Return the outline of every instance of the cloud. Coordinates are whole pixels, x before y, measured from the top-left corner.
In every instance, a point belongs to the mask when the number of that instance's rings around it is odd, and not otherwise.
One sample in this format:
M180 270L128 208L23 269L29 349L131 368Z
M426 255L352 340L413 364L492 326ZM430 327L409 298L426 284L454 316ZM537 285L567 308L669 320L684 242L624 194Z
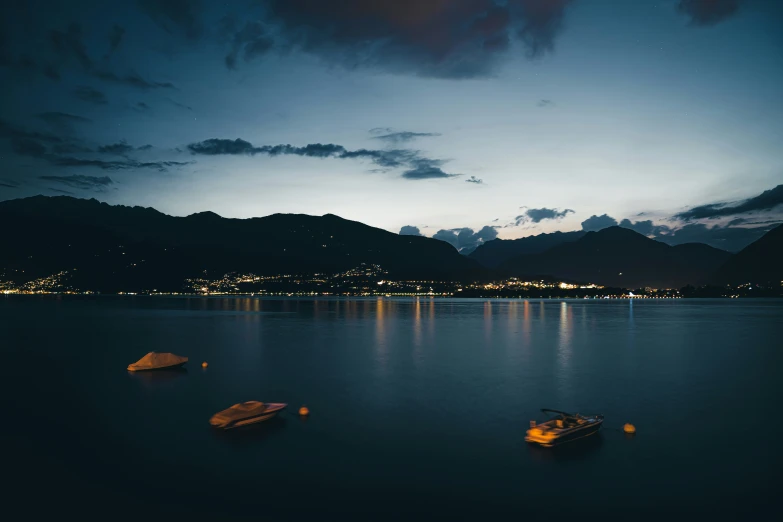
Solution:
M758 239L783 220L752 221L745 218L736 218L724 226L718 225L712 226L700 223L687 223L680 227L664 225L656 225L650 220L632 222L628 219L621 220L619 226L630 229L653 239L672 245L677 245L685 243L703 243L721 249L733 252L737 252L752 242Z
M10 124L0 119L0 137L8 138L12 140L27 139L31 139L41 141L48 143L61 143L65 141L63 138L53 134L44 132L30 131Z
M136 88L141 90L162 89L176 89L175 85L169 82L165 82L151 81L144 78L135 71L125 75L120 75L108 70L99 70L92 73L94 77L107 82L120 84Z
M560 29L564 12L571 0L509 0L502 2L487 0L471 0L455 2L440 0L345 0L338 2L306 0L266 0L267 23L274 26L276 35L288 46L352 68L359 66L382 67L393 72L408 72L424 76L452 78L464 78L492 75L499 58L511 47L511 40L516 39L522 43L529 57L534 58L554 50L554 41Z
M554 103L552 100L546 99L541 99L537 104L538 107L543 108L547 107L551 107Z
M139 0L138 3L142 11L164 30L171 34L181 34L191 40L198 40L203 34L204 29L201 21L202 5L201 0Z
M738 12L742 0L679 0L678 6L678 10L689 17L693 25L704 26L714 25L732 16Z
M400 228L402 229L400 230L399 235L405 235L422 236L419 227L407 225Z
M190 111L194 110L193 109L190 105L186 105L175 100L171 98L166 97L166 101L173 105L182 109L186 109Z
M91 120L83 117L67 113L59 112L44 112L36 115L36 116L52 126L69 126L75 123L90 123Z
M40 176L39 179L60 183L74 188L83 189L89 189L104 188L114 183L112 179L107 176L99 177L80 175L72 175L70 176Z
M391 168L408 167L401 177L414 180L437 178L446 178L454 176L445 172L440 168L446 161L422 157L418 151L405 149L379 150L366 149L348 150L342 145L317 143L299 147L288 144L256 146L245 140L238 138L233 140L228 139L213 138L187 145L192 154L203 155L243 155L254 156L260 154L272 156L285 155L294 155L321 158L354 159L368 159L380 167Z
M192 162L169 161L167 160L142 162L125 157L121 160L108 160L91 157L84 158L65 155L75 153L124 155L134 150L148 150L153 147L149 145L135 148L124 142L100 146L96 149L89 148L77 139L68 136L60 137L46 133L32 132L10 125L0 119L0 137L10 139L12 150L18 155L41 159L52 165L60 167L91 167L106 170L129 170L150 169L166 172L169 168L186 166ZM53 121L58 121L81 117L60 113L45 113L50 115L45 117Z
M471 177L465 180L465 181L470 183L479 184L483 184L483 180L475 177L476 176L469 176Z
M753 227L719 226L721 225L710 226L700 223L690 223L667 234L656 235L654 239L673 245L688 243L704 243L714 247L732 252L737 252L763 236L767 232L778 225L782 221L773 221L765 226Z
M147 104L143 102L137 102L133 107L135 110L140 111L147 111L151 109L151 107Z
M684 212L678 213L673 217L686 221L697 219L714 218L729 216L757 211L770 210L782 204L783 204L783 183L771 189L765 191L759 195L735 204L725 203L713 203L694 207Z
M73 92L76 97L81 100L100 105L106 104L108 103L108 99L104 93L88 86L77 86Z
M87 123L91 123L92 120L79 116L67 113L59 112L43 112L35 115L43 121L54 131L61 136L60 141L65 141L70 138L63 137L75 134L75 125Z
M440 167L444 161L422 158L420 158L413 161L410 169L403 172L402 177L406 179L417 180L426 179L449 178L453 177L456 175L444 172Z
M125 29L119 25L115 24L110 31L109 36L110 48L109 55L113 54L119 46L122 41L125 34Z
M230 43L228 52L225 57L224 62L228 69L233 70L237 69L237 61L241 55L246 63L263 55L274 47L274 40L268 35L266 30L262 24L255 20L246 22L243 27L237 29L236 24L233 18L227 17L223 21L223 25L221 32L228 35L228 39Z
M515 2L512 0L508 3L513 6L515 3L522 16L522 26L518 31L519 36L526 45L528 57L538 57L548 51L553 51L555 38L561 27L565 8L572 0L519 0Z
M390 132L372 137L372 138L393 143L398 143L409 142L420 137L433 137L442 135L437 133L428 133L404 131L398 132Z
M462 253L468 253L476 248L483 243L496 239L499 232L493 227L489 226L485 226L476 233L470 228L444 229L440 230L433 235L433 238L449 243Z
M168 161L163 161L141 162L134 160L127 159L120 161L110 161L99 159L93 159L59 156L45 158L53 165L65 167L92 167L110 171L148 169L157 170L160 172L165 172L172 167L181 167L190 164L190 162Z
M561 211L556 208L531 208L515 218L515 227L527 222L538 223L545 220L559 220L565 217L570 213L574 213L575 211L571 209L565 209Z
M47 151L46 147L39 142L28 138L21 138L19 139L14 139L11 143L13 151L18 155L32 157L43 157Z
M117 143L106 145L101 146L98 148L98 152L103 153L117 155L124 155L136 149L132 146L123 141Z
M50 187L47 189L53 192L68 195L73 195L76 193L69 191Z
M0 187L13 188L17 188L19 185L19 183L13 180L7 179L0 179Z
M611 217L606 214L600 216L594 215L587 219L581 223L582 230L587 231L596 231L604 229L609 227L618 225L618 221Z
M53 50L58 55L60 63L67 62L72 58L76 60L84 71L89 71L93 64L92 59L88 56L82 37L83 36L81 26L77 23L71 23L68 27L66 31L62 31L53 29L49 31L49 42Z
M633 230L643 235L650 237L655 237L660 235L670 233L671 228L665 225L654 225L652 220L648 220L632 222L628 219L623 219L619 224L619 226L625 228Z

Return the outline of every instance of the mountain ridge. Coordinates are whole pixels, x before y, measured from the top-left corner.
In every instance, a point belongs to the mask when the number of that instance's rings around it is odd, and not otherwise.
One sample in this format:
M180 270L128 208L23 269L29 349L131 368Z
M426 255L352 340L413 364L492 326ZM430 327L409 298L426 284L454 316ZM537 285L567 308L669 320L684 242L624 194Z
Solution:
M709 276L731 257L730 253L702 244L686 244L673 247L622 227L615 226L596 231L588 232L575 241L563 243L540 253L517 256L500 265L499 269L504 275L520 277L545 276L590 282L606 286L626 288L654 287L661 288L679 288L688 284L699 284L708 280Z

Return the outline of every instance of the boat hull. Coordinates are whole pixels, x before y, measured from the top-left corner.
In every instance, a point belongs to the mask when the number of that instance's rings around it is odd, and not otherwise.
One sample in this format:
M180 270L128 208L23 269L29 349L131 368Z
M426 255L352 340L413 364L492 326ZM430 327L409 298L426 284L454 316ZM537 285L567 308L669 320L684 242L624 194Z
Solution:
M283 403L268 403L266 409L255 413L245 414L242 412L237 413L236 408L242 405L237 405L215 415L210 419L210 423L213 427L224 430L232 429L244 426L255 424L269 420L277 416L280 412L286 408L287 404Z
M178 363L165 366L154 367L150 368L134 368L132 364L128 366L127 370L133 372L148 371L169 370L183 367L187 360Z
M530 429L525 439L526 442L544 447L553 447L572 442L594 435L600 431L603 421L603 417L598 417L597 421L573 428L552 438L530 434Z

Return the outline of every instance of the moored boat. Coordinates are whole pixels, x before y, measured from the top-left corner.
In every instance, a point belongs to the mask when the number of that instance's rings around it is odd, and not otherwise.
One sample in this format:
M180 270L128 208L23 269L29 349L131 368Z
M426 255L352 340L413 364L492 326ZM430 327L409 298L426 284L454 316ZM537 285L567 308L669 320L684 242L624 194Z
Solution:
M136 362L131 364L126 368L130 371L141 371L165 369L170 369L180 367L188 361L188 357L180 356L166 352L161 353L155 352L150 352Z
M249 401L234 405L214 415L210 418L210 424L215 427L225 429L229 429L265 421L274 417L288 405L285 403L265 403L257 401Z
M555 417L545 422L538 424L531 420L531 426L526 435L525 440L531 443L538 444L545 447L550 447L584 438L599 432L605 416L599 414L586 416L575 413L568 413L556 410L542 409L543 413L554 413Z

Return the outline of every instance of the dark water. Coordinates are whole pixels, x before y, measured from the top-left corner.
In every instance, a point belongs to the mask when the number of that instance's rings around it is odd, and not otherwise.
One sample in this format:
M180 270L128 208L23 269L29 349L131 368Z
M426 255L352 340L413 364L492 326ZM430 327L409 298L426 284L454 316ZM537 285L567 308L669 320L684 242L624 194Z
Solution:
M30 515L45 512L91 516L191 519L209 516L224 520L519 520L539 514L551 520L586 513L589 519L781 519L773 488L781 473L783 302L771 300L667 301L296 300L147 298L48 298L0 297L4 466L7 498L20 500L34 494L40 500L23 505ZM540 407L606 414L606 428L601 437L555 451L528 447L522 440L530 419L541 420ZM213 413L246 399L290 403L291 414L255 427L215 433L207 423ZM129 374L124 368L149 351L169 351L190 357L184 372ZM618 430L624 422L634 422L639 433L631 440ZM313 412L306 421L293 414L303 403Z

